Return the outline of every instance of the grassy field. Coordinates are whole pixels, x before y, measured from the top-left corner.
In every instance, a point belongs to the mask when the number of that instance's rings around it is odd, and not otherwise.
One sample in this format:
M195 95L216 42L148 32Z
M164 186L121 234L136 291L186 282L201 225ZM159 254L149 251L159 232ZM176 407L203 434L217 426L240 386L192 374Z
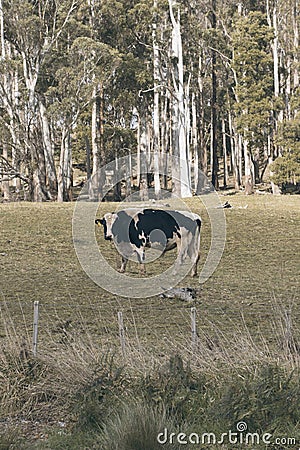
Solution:
M16 328L31 330L32 305L35 300L40 300L40 346L48 335L52 335L54 342L62 324L66 323L78 333L82 327L89 330L96 340L115 343L117 331L117 311L123 311L128 336L138 336L139 342L160 353L169 347L169 341L180 343L189 336L189 312L191 304L187 304L177 299L166 299L155 297L144 299L129 299L117 297L101 289L88 278L79 264L73 247L72 234L72 217L74 204L40 204L16 203L0 205L1 228L0 243L1 282L0 291L2 308L8 312ZM221 197L221 201L229 200L234 208L225 210L227 226L226 247L220 264L214 274L202 287L195 304L197 308L199 327L203 329L212 323L222 331L230 328L233 332L239 329L244 321L253 336L261 332L272 343L274 320L282 321L282 313L290 310L295 323L299 320L299 308L297 296L299 291L299 245L300 199L296 196L274 197L270 195L259 195L250 197L236 195ZM200 211L204 224L202 231L202 253L200 267L204 263L210 243L210 227L204 207ZM158 272L175 258L175 250L147 267L149 277ZM116 267L118 260L109 243L105 242L99 229L99 245L111 260L111 264ZM198 281L188 276L179 286L198 287ZM138 277L138 265L130 261L128 275ZM114 209L116 204L101 204L99 215ZM186 202L192 210L199 207L199 201L191 199ZM238 208L247 205L247 209Z
M87 389L94 391L96 383L103 378L103 356L108 349L115 352L118 366L126 364L126 386L135 391L139 378L151 373L162 398L168 390L183 389L196 394L196 399L186 401L199 411L203 400L201 388L189 388L196 383L189 381L189 372L179 366L179 383L174 366L170 365L170 378L156 374L174 355L180 354L198 377L206 377L207 396L221 397L216 412L212 413L210 426L216 422L216 414L229 399L237 399L231 417L242 418L241 405L261 395L256 384L262 383L266 388L263 393L266 403L276 394L272 386L278 384L279 399L291 395L296 399L300 396L299 389L283 396L281 389L289 373L299 367L300 317L299 291L300 247L299 243L300 207L300 196L236 195L220 195L220 202L229 201L233 208L225 209L227 233L225 249L220 264L210 279L202 285L194 302L156 297L138 299L122 298L106 292L89 279L77 260L72 237L72 222L74 203L65 204L45 203L41 204L23 203L0 204L1 231L0 238L0 314L0 375L2 386L1 419L4 424L17 414L22 403L23 418L29 415L36 424L36 414L44 422L63 420L71 424L73 415L80 424L80 413L69 411L87 398ZM32 336L33 304L37 299L40 303L38 360L21 365L17 355L24 350L30 354ZM185 200L189 208L200 214L203 220L200 270L209 251L211 232L207 213L197 198ZM71 443L41 445L46 441L44 436L39 444L21 447L18 439L15 447L2 445L0 428L0 448L58 448L72 449L95 448L116 449L112 446L88 447L82 435L83 443L74 445L80 438L66 435ZM157 274L174 261L176 253L170 252L147 267L147 277ZM101 250L114 268L119 260L98 229L97 238ZM119 340L117 314L119 310L123 312L126 341L126 358L122 358ZM196 348L191 345L190 311L192 306L196 306L198 341ZM256 405L253 426L262 422L265 431L276 423L285 423L285 417L263 422L259 412L262 408ZM187 276L179 286L199 288L198 280ZM99 216L116 208L117 204L103 203L99 209ZM139 277L137 263L129 262L128 275ZM131 407L127 405L124 411L124 424L133 420L129 413ZM224 385L237 392L223 399ZM157 392L152 388L143 380L143 392ZM38 433L36 425L33 431L26 425L26 436ZM261 373L261 367L275 364L277 369L266 369L266 373ZM108 392L115 382L109 379ZM235 379L245 384L237 388ZM228 410L224 406L224 418L228 417ZM241 392L246 392L244 400L240 398ZM187 385L181 386L182 380L188 380ZM209 386L217 390L209 394ZM145 406L135 405L137 411ZM141 447L127 446L133 450ZM280 411L288 407L280 405ZM47 434L43 426L42 435ZM116 417L116 424L122 419Z

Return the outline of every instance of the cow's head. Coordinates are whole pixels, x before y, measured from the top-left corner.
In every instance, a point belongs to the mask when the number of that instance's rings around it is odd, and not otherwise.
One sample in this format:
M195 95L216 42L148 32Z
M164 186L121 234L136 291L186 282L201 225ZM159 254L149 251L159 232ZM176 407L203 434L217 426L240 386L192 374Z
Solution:
M95 221L96 225L100 226L102 225L104 229L104 236L105 240L112 240L113 236L113 233L112 228L114 223L118 217L117 214L113 213L108 213L104 215L103 219L96 219Z

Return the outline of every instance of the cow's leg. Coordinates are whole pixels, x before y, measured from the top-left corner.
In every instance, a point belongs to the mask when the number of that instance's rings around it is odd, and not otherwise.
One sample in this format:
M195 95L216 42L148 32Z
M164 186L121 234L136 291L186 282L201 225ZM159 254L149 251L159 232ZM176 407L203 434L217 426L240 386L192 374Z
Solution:
M142 247L138 249L137 248L136 252L139 264L140 264L140 273L141 275L145 275L146 274L145 261L145 247Z
M119 270L120 273L124 273L125 272L128 260L126 257L122 256L121 266Z
M200 255L198 251L194 259L192 268L191 272L191 276L193 277L197 276L197 265L200 258Z
M192 243L190 253L190 257L193 264L191 272L191 276L194 277L197 275L197 265L200 258L200 232L198 233L196 233L192 241Z
M177 237L176 239L177 249L177 258L174 264L173 271L173 275L175 275L177 274L185 259L187 255L187 250L185 244L185 243L182 238Z

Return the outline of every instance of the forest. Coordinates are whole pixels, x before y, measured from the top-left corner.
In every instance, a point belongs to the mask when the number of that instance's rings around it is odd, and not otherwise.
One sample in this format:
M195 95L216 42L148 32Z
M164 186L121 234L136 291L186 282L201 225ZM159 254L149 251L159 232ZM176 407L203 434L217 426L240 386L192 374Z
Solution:
M89 196L98 200L105 180L99 179L99 169L114 160L116 172L119 157L136 155L139 169L131 175L131 187L152 186L158 198L162 189L169 189L179 197L189 197L204 190L202 172L216 189L230 187L250 195L262 185L273 194L299 191L300 172L299 63L299 0L225 0L146 0L42 0L36 1L0 0L0 37L1 41L0 84L1 99L0 120L0 183L2 200L23 199L29 201L71 201L75 184L89 180ZM169 154L179 163L167 168ZM122 199L121 186L114 190L115 199Z

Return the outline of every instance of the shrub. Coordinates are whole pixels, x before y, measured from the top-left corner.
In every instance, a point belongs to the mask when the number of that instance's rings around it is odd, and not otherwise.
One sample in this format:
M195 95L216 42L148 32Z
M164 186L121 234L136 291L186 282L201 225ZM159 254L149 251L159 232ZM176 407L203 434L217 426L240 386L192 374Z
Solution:
M274 431L286 431L286 424L289 423L291 427L296 427L300 420L299 404L300 402L300 391L299 372L295 371L288 374L281 368L275 365L268 365L245 375L244 378L237 377L230 383L225 386L221 389L221 397L215 404L213 412L216 419L230 427L233 427L235 423L241 420L246 421L249 429L254 430L259 430L263 432Z
M203 375L199 374L195 376L187 363L186 368L180 355L176 354L170 358L168 366L166 368L146 377L142 383L142 392L146 401L166 412L166 415L174 420L179 424L186 420L193 421L195 417L200 418L203 412L207 410L208 400L208 379Z
M34 445L29 446L31 447L22 448L22 450L60 450L74 450L93 449L98 450L99 447L94 446L95 442L95 435L87 432L76 432L69 434L59 432L51 434L47 440L43 442L41 440Z
M99 429L103 420L115 406L118 402L118 398L122 390L122 387L125 380L122 368L116 367L114 363L114 356L107 352L94 367L91 377L87 381L75 394L73 400L70 402L74 404L77 420L77 427L82 430L91 429Z
M46 394L36 389L38 382L44 378L47 367L40 359L33 358L28 354L17 353L18 349L8 350L2 348L1 352L0 393L0 397L1 415L12 414L30 414L37 405L48 399L44 398Z
M166 427L169 430L176 431L175 425L164 413L153 407L150 407L144 400L134 400L122 406L119 411L116 411L107 422L99 438L99 447L103 450L161 450L163 446L157 441L157 437ZM180 446L175 443L170 444L166 443L163 448L167 450L178 450Z

